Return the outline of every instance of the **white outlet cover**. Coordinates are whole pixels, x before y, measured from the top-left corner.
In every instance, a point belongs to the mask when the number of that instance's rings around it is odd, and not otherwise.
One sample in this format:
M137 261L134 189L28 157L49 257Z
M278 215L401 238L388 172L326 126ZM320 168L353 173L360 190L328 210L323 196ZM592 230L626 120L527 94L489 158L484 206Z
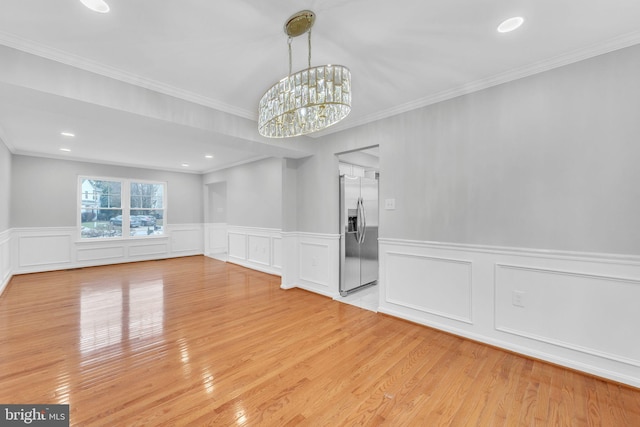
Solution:
M393 199L385 199L385 206L384 204L385 210L395 210L395 199L391 198Z
M512 291L512 304L515 306L520 307L524 307L525 305L525 292L517 290Z

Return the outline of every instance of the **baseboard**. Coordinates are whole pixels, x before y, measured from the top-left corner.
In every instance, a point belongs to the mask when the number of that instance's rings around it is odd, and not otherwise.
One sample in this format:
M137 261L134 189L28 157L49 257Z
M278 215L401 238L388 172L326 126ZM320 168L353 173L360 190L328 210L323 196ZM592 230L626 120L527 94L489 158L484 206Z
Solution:
M12 278L13 277L12 274L10 274L4 279L3 280L1 284L0 282L0 297L2 296L5 290Z
M268 266L264 266L257 264L237 259L229 256L226 262L237 265L254 270L273 275L281 276L280 270L272 268Z

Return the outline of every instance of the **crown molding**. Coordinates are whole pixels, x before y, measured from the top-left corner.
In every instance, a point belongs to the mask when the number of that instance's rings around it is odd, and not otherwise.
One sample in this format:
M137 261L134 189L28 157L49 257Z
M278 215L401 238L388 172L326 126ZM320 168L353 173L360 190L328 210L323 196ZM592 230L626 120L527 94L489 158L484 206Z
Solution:
M308 136L316 138L345 130L387 118L475 92L505 83L527 77L584 60L638 44L640 44L640 31L634 31L585 48L579 49L541 61L522 67L517 68L454 88L446 90L363 117L352 121L346 120L322 131Z
M215 172L227 169L234 167L259 161L270 158L270 156L262 155L258 155L260 156L255 156L248 159L238 161L205 170L200 174L206 174Z
M40 158L59 160L75 162L114 166L147 170L171 172L177 173L202 175L205 172L198 170L190 170L183 168L174 168L149 165L143 165L132 163L80 157L69 154L46 153L29 151L27 150L17 150L12 154L22 156Z
M80 69L107 77L167 95L208 107L230 114L257 121L257 112L246 110L188 91L151 79L144 77L63 51L44 44L21 38L5 32L0 31L0 44L31 54L51 60Z
M461 86L446 90L374 113L355 120L346 120L318 133L306 135L314 139L387 118L505 83L523 78L638 44L640 43L640 31L634 31L590 46L565 53L554 57L469 83ZM257 113L223 103L213 99L157 81L139 76L125 71L62 51L46 45L22 38L0 31L0 44L28 53L131 84L241 117L257 121Z

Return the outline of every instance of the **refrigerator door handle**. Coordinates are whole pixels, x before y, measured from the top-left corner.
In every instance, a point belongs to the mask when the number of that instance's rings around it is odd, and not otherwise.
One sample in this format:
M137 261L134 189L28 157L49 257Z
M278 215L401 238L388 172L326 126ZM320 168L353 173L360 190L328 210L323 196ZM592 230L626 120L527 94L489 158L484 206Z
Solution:
M359 208L358 216L360 219L360 237L358 241L361 245L364 242L366 234L366 219L364 207L363 199L364 198L360 197L358 203L358 210Z

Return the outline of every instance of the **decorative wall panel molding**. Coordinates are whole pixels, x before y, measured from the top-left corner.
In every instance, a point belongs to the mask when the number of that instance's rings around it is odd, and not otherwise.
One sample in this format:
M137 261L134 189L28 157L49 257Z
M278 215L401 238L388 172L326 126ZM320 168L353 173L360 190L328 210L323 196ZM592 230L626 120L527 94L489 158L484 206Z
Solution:
M18 235L18 259L20 268L51 266L72 263L72 236L67 233L59 233L55 231L48 231L42 234L38 234L26 233Z
M248 261L267 266L271 266L271 256L272 248L271 239L269 236L247 235L248 243Z
M496 264L495 283L496 329L551 344L640 367L640 341L637 337L637 331L629 325L640 325L640 311L637 306L640 299L640 280L612 276L577 273L569 271ZM612 329L611 325L627 326Z
M396 286L386 288L386 300L391 303L424 312L472 324L471 306L472 292L472 265L470 261L428 256L416 254L393 252L387 252L387 277L393 277Z
M229 256L230 260L243 261L247 259L247 234L234 232L229 231L228 236L228 240Z
M282 275L282 264L281 231L278 229L237 226L227 225L228 245L228 261L246 267L276 275Z
M301 242L299 246L299 263L300 279L313 284L327 288L330 286L329 279L329 268L328 270L330 247L328 243L305 242Z
M282 237L273 237L271 240L271 251L272 257L271 264L276 268L282 269L283 260Z
M640 257L611 254L590 254L560 251L544 251L527 249L412 241L383 238L380 242L380 294L379 311L499 347L640 388L640 342L635 331L640 319L637 303L640 299Z
M298 257L297 268L298 276L294 280L297 287L334 298L339 295L339 234L296 233L296 250Z
M169 224L166 228L166 235L126 239L79 239L77 227L41 227L12 229L9 260L10 264L10 274L17 274L92 266L202 254L204 249L203 244L203 226L199 224L185 224L173 225Z
M189 255L202 254L204 251L204 236L202 224L181 224L177 225L168 225L168 233L171 237L170 242L171 246L170 250L172 254L180 254Z
M0 233L0 295L1 295L12 276L11 257L12 230L8 229Z
M95 261L113 259L121 259L125 257L125 247L123 244L118 246L105 246L83 247L79 247L77 250L77 259L79 262L88 261Z
M169 253L169 245L166 239L161 239L166 241L138 242L135 243L137 244L133 244L128 247L128 253L129 257L139 257L152 256L156 255L160 257L167 257Z
M205 252L208 256L226 261L228 250L228 240L227 235L228 231L228 227L226 223L207 223L205 226Z

